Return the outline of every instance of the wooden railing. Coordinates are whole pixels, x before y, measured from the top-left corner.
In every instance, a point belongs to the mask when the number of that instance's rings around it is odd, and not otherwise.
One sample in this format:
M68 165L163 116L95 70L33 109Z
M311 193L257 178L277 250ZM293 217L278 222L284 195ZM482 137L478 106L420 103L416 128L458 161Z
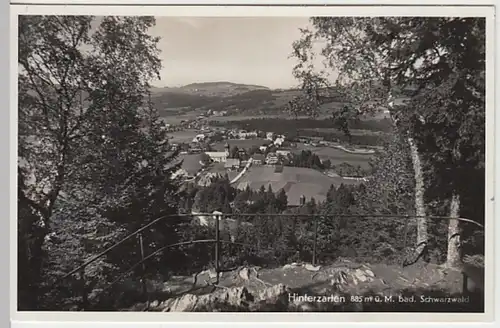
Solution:
M317 256L318 218L364 218L383 219L392 218L409 219L422 218L421 216L401 215L345 215L303 214L254 214L244 213L230 214L198 213L196 214L178 214L162 216L156 219L130 234L69 272L52 284L50 288L54 288L65 280L74 275L79 273L83 283L82 296L82 308L85 309L88 305L88 293L85 287L85 268L91 264L102 258L112 251L119 247L132 238L137 236L139 240L138 246L141 259L123 272L106 286L103 291L104 291L116 284L128 274L140 266L142 266L142 271L146 272L146 262L150 259L170 248L194 244L201 244L205 243L214 244L214 266L217 277L216 284L219 283L219 274L221 271L221 257L220 248L221 244L229 244L238 245L250 248L257 248L257 246L243 243L221 240L220 235L220 223L224 218L237 217L255 217L259 216L272 217L294 217L311 218L313 220L313 242L311 264L317 265ZM206 239L186 241L162 246L150 254L146 255L143 232L164 220L171 218L193 218L202 216L209 217L213 220L215 229L215 239ZM483 225L475 221L464 218L457 218L442 216L425 216L424 218L435 220L449 220L454 219L472 224L484 230ZM470 278L467 272L463 272L464 280L463 288L467 289L467 280ZM141 280L143 293L147 293L146 281L144 275ZM296 250L289 249L284 251L296 252Z

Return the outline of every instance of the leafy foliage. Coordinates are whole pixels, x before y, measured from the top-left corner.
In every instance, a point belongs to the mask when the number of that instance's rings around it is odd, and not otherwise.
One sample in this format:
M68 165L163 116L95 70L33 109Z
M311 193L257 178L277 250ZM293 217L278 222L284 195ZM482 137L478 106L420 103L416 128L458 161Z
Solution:
M312 152L308 150L304 150L299 154L295 154L291 153L286 161L285 165L289 166L300 167L304 167L311 168L319 170L325 169L324 165L318 156Z
M170 178L176 167L171 164L176 155L167 142L165 130L148 97L149 81L157 76L161 65L158 58L157 39L148 35L147 30L154 25L154 19L147 17L107 17L97 20L89 16L19 16L19 163L20 173L19 198L20 204L19 221L27 225L18 231L21 244L25 239L36 238L32 251L45 260L38 273L42 278L39 289L116 241L128 231L133 231L159 215L175 212L177 183ZM110 254L101 264L85 268L91 279L86 280L87 287L103 284L113 277L113 270L125 267L138 255L134 244L127 259ZM156 228L158 241L173 238L171 222L165 226ZM46 293L47 299L37 305L54 306L58 296L53 293ZM33 214L38 217L37 223L44 228L42 233L31 232L29 226L34 224ZM28 287L35 294L41 293L33 285Z
M432 214L445 207L452 194L458 194L462 200L460 213L481 222L484 216L484 181L485 47L485 22L484 18L386 17L312 17L312 29L302 31L302 38L294 43L294 53L298 61L294 71L295 76L303 83L304 97L315 98L315 105L327 100L330 92L341 92L348 100L348 104L332 115L340 129L349 135L348 121L381 108L388 109L396 127L395 132L401 137L410 137L416 140L418 151L422 153L426 190L425 197ZM311 59L315 54L312 45L315 41L323 43L320 55L326 59L326 68L339 73L333 84L325 74L317 73L311 63ZM293 106L292 111L308 113L312 110L309 106ZM401 105L394 105L394 99L405 95L407 101ZM477 188L470 188L470 179L475 179ZM475 199L472 194L479 195Z

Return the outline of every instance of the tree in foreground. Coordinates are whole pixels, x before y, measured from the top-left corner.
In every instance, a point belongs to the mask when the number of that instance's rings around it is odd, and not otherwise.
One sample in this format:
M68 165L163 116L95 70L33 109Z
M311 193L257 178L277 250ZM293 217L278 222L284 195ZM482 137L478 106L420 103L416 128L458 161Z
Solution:
M428 223L424 217L428 211L435 212L437 207L447 207L450 217L467 216L478 221L484 220L484 194L485 92L485 20L481 18L436 17L432 18L412 17L313 17L310 22L311 28L302 30L302 38L294 43L294 56L299 60L293 74L302 82L304 96L290 104L290 108L294 113L303 112L316 115L319 107L328 102L336 94L341 93L348 103L341 109L333 113L339 128L348 134L352 123L362 115L375 112L381 108L388 110L393 123L394 133L406 140L413 168L413 182L414 212L417 218L417 256L425 253L428 240ZM457 220L451 220L449 224L447 264L453 265L459 261L460 256L459 225ZM326 70L320 71L314 67L312 59L318 55L325 59ZM338 73L335 83L331 83L330 73ZM406 102L399 104L394 101L406 97ZM320 45L320 53L315 52L316 45Z
M29 269L37 268L37 276L46 282L65 273L97 252L117 241L122 236L160 215L176 212L177 182L170 178L176 167L172 163L177 154L166 141L165 129L148 97L150 80L157 77L161 66L157 45L158 39L148 35L148 29L156 23L152 17L39 16L19 16L19 72L18 79L19 101L19 182L18 190L19 248L28 251L18 256ZM106 281L106 266L101 264L86 268L91 278L88 285L96 285ZM111 256L106 258L110 267L122 267L138 253L134 244L130 249L130 257ZM157 242L172 238L172 221L156 228ZM25 305L20 297L20 307L41 307L40 301ZM39 294L33 285L32 296Z

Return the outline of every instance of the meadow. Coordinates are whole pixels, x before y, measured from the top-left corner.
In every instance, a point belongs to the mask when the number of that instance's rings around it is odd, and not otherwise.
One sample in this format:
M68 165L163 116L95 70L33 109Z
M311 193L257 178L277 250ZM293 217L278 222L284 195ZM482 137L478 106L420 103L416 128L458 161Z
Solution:
M380 136L384 136L387 132L382 131L378 131L363 129L354 129L350 130L351 135L356 136L364 136L371 135ZM302 131L313 131L321 133L331 133L336 132L340 134L342 132L338 131L338 132L335 130L331 128L306 128L304 129L299 130Z
M187 129L185 130L172 132L168 133L169 137L172 138L168 141L174 143L190 143L196 135L200 134L197 130L193 129Z
M284 189L287 194L289 204L298 205L302 195L309 199L313 198L317 201L324 201L331 184L337 187L341 184L358 184L359 182L352 180L339 177L329 177L318 171L313 169L297 167L284 167L282 173L276 173L274 167L270 166L252 166L247 173L235 183L235 187L242 190L248 187L253 190L258 190L263 186L267 189L269 184L274 192Z
M218 122L222 123L227 122L233 122L264 118L271 119L275 119L282 118L282 115L270 114L264 114L260 115L242 115L220 116L211 116L206 118L206 121L210 123L214 123Z
M339 149L330 147L314 147L299 143L296 148L290 150L295 153L299 153L304 150L308 150L319 156L321 160L330 160L332 165L337 165L341 164L345 162L355 166L360 166L364 169L369 169L370 167L369 162L373 155L366 154L355 154L349 153Z

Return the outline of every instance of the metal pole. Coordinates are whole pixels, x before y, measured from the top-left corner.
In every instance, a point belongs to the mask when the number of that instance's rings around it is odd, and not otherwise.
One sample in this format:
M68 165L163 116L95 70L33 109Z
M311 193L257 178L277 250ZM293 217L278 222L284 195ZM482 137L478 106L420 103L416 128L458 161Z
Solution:
M141 280L142 286L142 291L144 296L147 296L147 308L149 308L149 295L147 291L146 279L145 278L146 272L146 268L144 260L145 256L143 240L142 232L138 234L139 239L140 249L141 258L142 266L142 276Z
M316 257L317 239L317 216L315 216L314 219L314 231L313 248L313 253L312 264L315 265L316 265Z
M220 216L216 216L216 220L215 229L216 227L215 236L215 269L217 277L216 278L216 282L218 285L219 281L219 255L220 237L220 233L219 229L220 223Z
M88 306L88 297L86 288L85 273L85 267L83 267L80 271L80 279L82 287L82 310L86 310Z
M462 291L464 295L467 295L468 293L468 277L465 272L462 272Z

